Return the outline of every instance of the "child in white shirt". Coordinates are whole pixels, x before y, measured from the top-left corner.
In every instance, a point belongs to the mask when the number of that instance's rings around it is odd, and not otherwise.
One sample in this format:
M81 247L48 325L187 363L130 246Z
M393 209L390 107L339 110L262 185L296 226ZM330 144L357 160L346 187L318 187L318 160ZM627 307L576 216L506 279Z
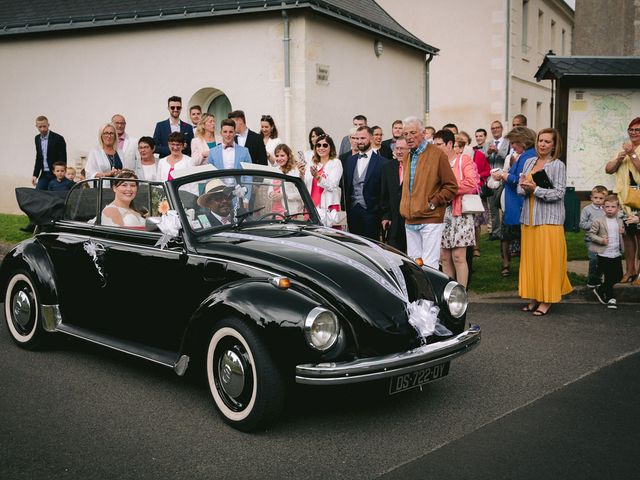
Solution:
M591 241L589 249L597 254L598 272L604 275L604 281L600 286L594 289L594 294L602 304L606 304L609 309L617 309L617 302L613 295L613 287L622 277L622 262L624 225L618 214L620 209L619 201L616 195L607 195L604 200L604 216L594 219L588 234Z

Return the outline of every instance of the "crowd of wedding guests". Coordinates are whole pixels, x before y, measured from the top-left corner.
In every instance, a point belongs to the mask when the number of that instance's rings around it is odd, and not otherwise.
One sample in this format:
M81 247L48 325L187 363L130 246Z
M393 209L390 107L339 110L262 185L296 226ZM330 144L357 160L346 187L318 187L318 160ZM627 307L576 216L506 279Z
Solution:
M469 282L473 257L480 257L479 236L484 225L491 240L500 241L502 267L500 276L511 276L511 257L520 255L519 294L530 301L522 309L536 316L547 315L552 304L571 291L566 269L567 251L564 237L566 168L561 158L563 143L558 131L548 127L537 132L528 128L525 115L515 115L508 133L499 119L491 123L488 131L479 127L471 136L450 122L439 129L424 125L420 118L410 117L392 122L390 138L384 140L384 129L380 125L369 126L365 115L355 115L350 132L337 142L321 125L309 129L308 144L295 150L281 141L275 120L269 115L260 116L260 132L249 130L243 110L234 110L217 124L217 119L197 106L189 107L189 123L181 120L182 99L174 95L167 100L169 118L156 123L153 135L133 139L126 131L126 118L118 113L98 129L98 145L89 152L85 168L77 176L75 169L66 166L66 147L63 137L51 131L46 117L37 117L36 158L32 184L40 190L63 190L71 187L77 179L117 176L122 170L132 171L134 178L155 181L171 181L175 171L209 163L220 169L240 168L242 162L265 165L303 180L324 224L383 241L434 268L439 268L466 287ZM600 302L616 308L611 286L618 281L633 282L638 278L638 209L630 200L640 184L640 118L635 118L628 127L629 140L604 168L615 177L614 197L600 185L592 193L592 204L584 210L580 226L586 230L590 254L589 284ZM624 253L627 273L621 274L621 258ZM600 222L599 218L615 218L616 222Z

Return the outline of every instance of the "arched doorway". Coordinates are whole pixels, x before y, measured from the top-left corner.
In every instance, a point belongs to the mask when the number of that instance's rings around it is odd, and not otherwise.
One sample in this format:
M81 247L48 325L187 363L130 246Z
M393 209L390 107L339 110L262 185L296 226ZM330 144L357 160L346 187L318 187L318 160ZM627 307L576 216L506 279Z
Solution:
M216 120L216 125L219 126L222 119L227 118L228 113L233 110L231 104L227 96L221 90L211 87L206 87L199 90L193 95L189 101L189 107L196 105L200 105L203 111L214 115Z

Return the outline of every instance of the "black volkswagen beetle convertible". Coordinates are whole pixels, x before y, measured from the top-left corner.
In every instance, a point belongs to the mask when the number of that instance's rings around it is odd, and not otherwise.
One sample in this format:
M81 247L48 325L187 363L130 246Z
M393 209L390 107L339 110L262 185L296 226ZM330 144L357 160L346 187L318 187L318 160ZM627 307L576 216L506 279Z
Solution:
M202 363L216 408L227 423L244 432L263 428L274 421L282 410L287 384L334 385L373 381L386 382L391 395L448 375L451 360L471 350L480 343L480 327L466 325L467 294L464 288L441 273L420 264L388 246L324 225L303 183L297 178L251 166L243 170L215 170L211 168L187 172L167 183L139 181L133 178L90 180L75 185L59 208L51 208L49 221L40 224L34 237L20 243L5 257L0 272L6 322L12 339L22 348L37 349L57 334L71 335L172 368L180 376L197 361Z

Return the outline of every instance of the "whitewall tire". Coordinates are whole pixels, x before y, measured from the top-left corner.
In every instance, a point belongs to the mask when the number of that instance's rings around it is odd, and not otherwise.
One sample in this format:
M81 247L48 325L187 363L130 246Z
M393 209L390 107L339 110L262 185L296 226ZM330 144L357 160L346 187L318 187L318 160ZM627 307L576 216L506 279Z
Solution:
M35 349L41 345L45 333L41 324L41 307L37 291L29 274L23 271L16 271L8 280L4 302L5 306L5 319L10 334L15 343L26 349Z
M284 385L281 372L273 361L270 353L254 328L236 318L226 318L215 325L211 334L207 350L206 367L207 379L216 408L221 414L226 422L235 428L244 431L263 429L278 418L284 403Z

